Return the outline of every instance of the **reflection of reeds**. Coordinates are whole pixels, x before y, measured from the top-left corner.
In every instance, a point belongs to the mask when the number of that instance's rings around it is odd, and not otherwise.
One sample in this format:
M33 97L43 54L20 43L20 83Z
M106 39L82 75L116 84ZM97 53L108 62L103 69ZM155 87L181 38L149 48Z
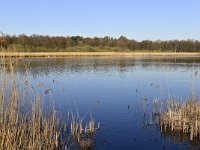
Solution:
M0 149L69 149L74 142L71 142L69 137L73 136L75 143L77 140L79 144L84 147L88 147L87 144L94 136L95 129L94 126L94 121L91 117L91 121L83 129L82 119L79 120L74 117L71 121L71 127L70 132L64 132L68 129L70 122L61 122L59 118L57 118L56 111L53 105L52 109L48 113L44 111L43 103L41 97L37 96L33 99L27 99L28 103L32 106L26 106L24 100L24 95L26 92L21 89L20 86L17 86L13 66L11 64L6 66L8 67L0 68L0 89L1 87L0 94ZM27 109L29 107L32 109ZM28 81L26 83L30 83ZM48 92L45 93L48 94Z
M178 103L174 101L169 101L167 104L167 105L168 110L160 115L160 120L161 132L166 132L167 128L168 128L172 131L178 131L184 133L189 133L190 135L190 139L192 142L194 138L200 138L200 102L193 98L188 101L183 103Z

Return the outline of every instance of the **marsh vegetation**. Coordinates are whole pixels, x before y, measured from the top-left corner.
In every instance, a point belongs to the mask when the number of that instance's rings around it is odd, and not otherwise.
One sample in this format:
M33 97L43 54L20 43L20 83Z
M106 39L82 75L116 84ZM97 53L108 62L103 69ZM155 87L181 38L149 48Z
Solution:
M68 111L67 118L59 118L58 111L55 107L53 98L47 112L45 108L44 101L40 95L35 95L30 84L29 80L24 80L24 84L26 84L26 88L21 85L16 77L15 66L10 58L10 62L0 67L0 80L1 78L0 87L1 91L0 92L0 149L70 149L73 145L78 144L82 148L91 148L94 143L95 130L96 131L94 118L90 117L91 119L87 121L80 117L79 112L73 113L72 111ZM51 94L50 90L43 92L46 94ZM99 129L100 124L98 124Z
M175 100L171 100L167 102L167 111L162 113L161 112L160 119L161 132L166 132L168 127L168 130L171 130L171 132L179 132L182 134L188 134L190 138L190 141L193 141L195 137L196 138L200 139L200 105L199 101L195 98L192 98L187 101L182 103L178 102Z

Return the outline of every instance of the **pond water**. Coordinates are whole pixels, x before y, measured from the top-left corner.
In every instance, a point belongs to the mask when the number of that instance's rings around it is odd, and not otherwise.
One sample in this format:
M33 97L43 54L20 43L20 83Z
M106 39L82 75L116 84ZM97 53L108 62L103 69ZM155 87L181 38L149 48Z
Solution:
M200 57L137 57L131 58L93 57L68 57L64 58L24 58L15 60L16 68L16 75L19 81L29 80L34 92L40 94L45 92L45 90L51 90L51 96L55 101L56 109L61 112L62 116L66 116L66 109L76 107L81 116L87 114L91 114L95 118L95 122L100 122L100 129L97 130L95 137L95 144L93 149L113 150L130 149L199 149L200 142L189 142L188 137L181 137L176 134L171 133L161 134L159 126L155 123L148 125L151 120L153 120L151 115L153 108L151 104L154 99L158 99L164 102L171 98L175 98L179 101L185 100L193 95L200 96ZM147 109L144 115L143 102L144 98L147 99ZM48 99L50 95L46 94L43 98Z

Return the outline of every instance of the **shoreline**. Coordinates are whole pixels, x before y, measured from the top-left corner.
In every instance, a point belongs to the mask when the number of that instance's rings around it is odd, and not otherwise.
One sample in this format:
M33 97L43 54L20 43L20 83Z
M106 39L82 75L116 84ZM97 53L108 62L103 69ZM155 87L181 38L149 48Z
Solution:
M200 53L182 52L174 53L176 52L0 52L0 57L63 57L76 56L80 57L89 56L101 57L99 56L108 57L115 57L113 56L120 57L127 57L144 56L200 56Z

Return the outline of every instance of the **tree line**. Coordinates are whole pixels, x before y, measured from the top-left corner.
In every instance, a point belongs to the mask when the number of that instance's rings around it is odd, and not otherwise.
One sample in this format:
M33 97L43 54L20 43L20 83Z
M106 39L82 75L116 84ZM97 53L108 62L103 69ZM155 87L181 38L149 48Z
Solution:
M160 41L162 40L153 41L149 40L137 41L133 39L129 39L123 36L119 37L120 38L115 38L107 36L103 37L94 37L94 38L78 36L66 36L68 37L60 36L47 36L39 35L33 34L35 35L28 36L24 34L16 36L14 35L3 35L3 33L0 37L1 45L1 49L7 50L9 51L13 50L18 51L29 51L33 52L40 51L66 51L73 47L79 47L80 52L81 51L81 47L87 47L85 46L91 47L87 50L89 51L95 51L96 46L97 47L101 49L111 48L107 50L112 52L112 48L118 48L118 50L124 51L123 50L125 49L131 51L137 51L135 50L141 51L145 50L146 51L157 51L166 52L170 51L177 52L200 52L200 41L196 40L176 40ZM92 50L91 48L92 46L93 48Z

